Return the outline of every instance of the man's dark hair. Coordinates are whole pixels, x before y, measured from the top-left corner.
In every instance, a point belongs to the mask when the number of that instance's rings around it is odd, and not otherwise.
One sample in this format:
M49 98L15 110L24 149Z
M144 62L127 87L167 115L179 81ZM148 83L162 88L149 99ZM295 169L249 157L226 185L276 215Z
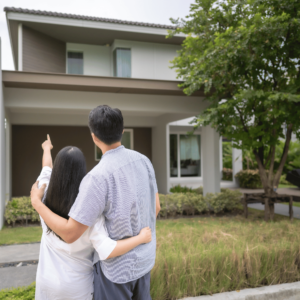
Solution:
M121 141L122 137L123 129L123 117L121 111L118 109L114 109L106 105L102 105L95 108L90 112L89 117L89 127L92 133L100 140L105 144L110 145L115 143Z
M71 208L75 201L78 194L81 181L86 174L86 163L85 158L81 150L76 147L68 146L59 151L55 159L50 181L44 202L49 209L58 215L66 219L70 219L68 215ZM53 231L48 227L47 234Z

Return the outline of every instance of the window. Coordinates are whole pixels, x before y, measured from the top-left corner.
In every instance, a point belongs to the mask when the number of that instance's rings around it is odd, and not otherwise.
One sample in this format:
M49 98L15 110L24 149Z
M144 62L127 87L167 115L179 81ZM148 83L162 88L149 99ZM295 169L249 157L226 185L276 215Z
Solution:
M116 48L113 53L114 67L114 76L119 77L131 77L131 49L120 48Z
M192 135L174 134L170 134L170 177L201 177L201 139L200 135ZM180 162L178 165L178 161Z
M133 151L133 141L134 137L133 136L133 129L124 129L124 133L123 134L121 143L124 147L128 149L132 149ZM102 155L102 151L95 145L95 160L98 161L101 159Z
M67 55L67 73L70 74L74 74L83 75L83 53L81 52L68 52Z
M178 160L177 143L177 135L175 134L171 134L170 137L170 175L172 177L178 177Z

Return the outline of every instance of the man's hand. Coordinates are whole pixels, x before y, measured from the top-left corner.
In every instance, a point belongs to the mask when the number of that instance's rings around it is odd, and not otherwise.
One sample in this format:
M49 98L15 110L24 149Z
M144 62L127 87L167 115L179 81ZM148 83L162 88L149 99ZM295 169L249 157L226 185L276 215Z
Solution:
M53 148L52 142L51 142L49 134L47 134L47 140L43 142L45 143L42 144L42 148L44 151L49 149L50 150L54 149Z
M38 181L33 184L30 195L31 199L32 206L36 209L42 202L42 198L43 198L46 186L46 184L44 184L40 187L42 188L38 188L38 183L39 183Z

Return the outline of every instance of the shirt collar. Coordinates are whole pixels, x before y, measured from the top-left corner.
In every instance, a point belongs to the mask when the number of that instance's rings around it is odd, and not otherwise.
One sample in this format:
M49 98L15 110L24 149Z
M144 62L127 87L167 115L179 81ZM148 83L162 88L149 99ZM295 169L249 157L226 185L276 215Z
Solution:
M114 149L112 149L108 151L104 154L103 153L102 158L107 155L118 151L125 148L123 145L120 146Z

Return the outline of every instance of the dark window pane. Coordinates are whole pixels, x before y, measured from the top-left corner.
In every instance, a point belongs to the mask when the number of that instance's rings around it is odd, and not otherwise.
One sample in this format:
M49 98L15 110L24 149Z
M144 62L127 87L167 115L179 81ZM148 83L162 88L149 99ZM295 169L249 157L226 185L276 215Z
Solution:
M113 54L114 62L114 76L119 77L131 77L131 50L129 49L118 48L116 49L115 49Z
M121 140L122 146L123 144L125 148L130 149L131 149L131 138L132 140L131 132L127 131L124 131L122 138L122 142Z
M196 177L201 176L201 152L200 135L191 135L193 136L185 135L180 135L180 165L181 177Z
M171 134L170 137L170 176L173 177L178 177L178 152L177 147L177 135L173 134Z
M67 61L68 69L68 74L74 74L83 75L83 53L77 52L68 52L68 63Z

